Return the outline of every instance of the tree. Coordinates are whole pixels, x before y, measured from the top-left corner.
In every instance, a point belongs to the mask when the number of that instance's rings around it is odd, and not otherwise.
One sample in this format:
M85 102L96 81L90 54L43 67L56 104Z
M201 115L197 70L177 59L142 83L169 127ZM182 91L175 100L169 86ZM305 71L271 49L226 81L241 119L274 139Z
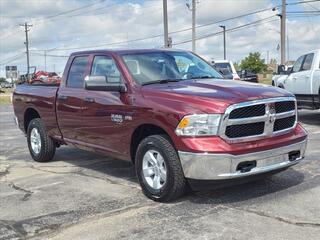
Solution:
M236 70L237 71L242 70L240 68L240 64L237 62L235 62L233 63Z
M254 53L249 53L249 56L245 57L246 58L242 60L240 64L240 68L243 70L247 70L252 72L255 73L261 73L266 71L267 70L267 66L261 58L261 54L258 52L252 52Z
M2 77L0 77L0 83L5 82L6 82L6 79Z

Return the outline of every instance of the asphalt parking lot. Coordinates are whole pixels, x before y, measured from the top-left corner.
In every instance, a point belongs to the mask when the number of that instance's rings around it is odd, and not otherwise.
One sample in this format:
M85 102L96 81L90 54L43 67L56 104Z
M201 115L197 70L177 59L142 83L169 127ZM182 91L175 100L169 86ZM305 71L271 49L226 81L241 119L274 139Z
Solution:
M177 202L166 204L156 203L144 197L136 180L133 168L129 163L67 147L58 148L54 161L47 163L37 163L32 160L28 152L25 138L12 121L12 108L8 105L0 105L0 239L23 239L27 238L42 239L292 239L320 239L320 111L300 111L300 120L309 133L309 142L305 160L291 169L260 181L208 192L191 193Z

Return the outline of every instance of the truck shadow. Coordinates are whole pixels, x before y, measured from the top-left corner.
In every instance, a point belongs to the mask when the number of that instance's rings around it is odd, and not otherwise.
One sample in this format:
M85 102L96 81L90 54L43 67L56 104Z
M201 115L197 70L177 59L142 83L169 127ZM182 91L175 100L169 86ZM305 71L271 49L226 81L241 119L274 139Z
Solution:
M301 191L314 186L309 184L301 189L295 187L300 185L304 182L305 174L292 168L283 172L264 178L264 179L238 185L215 189L215 190L197 192L189 190L186 196L177 201L189 201L201 204L212 204L235 203L254 199L278 192L284 192L288 189L290 189L290 195L296 191ZM55 161L61 160L77 167L85 169L85 174L103 179L111 179L116 183L122 181L128 181L135 184L139 184L136 177L134 167L131 162L123 161L107 157L101 155L67 147L63 147L57 151ZM314 184L318 185L319 183L315 182Z
M262 197L266 197L267 198L270 194L277 193L277 198L289 194L294 194L316 186L320 183L314 181L314 184L303 185L305 178L303 173L294 169L289 169L285 171L262 179L238 185L230 186L225 188L221 188L209 191L201 192L195 192L191 194L194 196L189 199L192 202L204 204L227 204L238 203L255 199Z
M320 126L320 111L318 110L299 110L298 115L298 120L304 124Z
M112 178L116 181L117 179L130 181L138 184L135 173L134 167L131 162L116 159L102 155L73 148L63 146L61 149L58 149L54 158L53 161L58 161L65 162L78 168L83 172L84 168L86 175L94 176L103 179Z

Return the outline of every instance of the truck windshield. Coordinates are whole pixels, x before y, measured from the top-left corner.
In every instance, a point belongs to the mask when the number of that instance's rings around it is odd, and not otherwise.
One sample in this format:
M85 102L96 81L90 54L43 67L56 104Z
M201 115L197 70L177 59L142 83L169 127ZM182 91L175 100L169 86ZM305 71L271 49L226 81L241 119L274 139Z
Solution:
M230 63L214 63L214 65L217 69L221 70L219 69L225 69L230 73L232 73L232 69Z
M200 78L223 78L214 68L205 61L190 52L168 51L158 51L154 52L135 53L123 54L122 57L127 67L135 81L141 85L145 85L155 83L165 83L171 81L176 81Z

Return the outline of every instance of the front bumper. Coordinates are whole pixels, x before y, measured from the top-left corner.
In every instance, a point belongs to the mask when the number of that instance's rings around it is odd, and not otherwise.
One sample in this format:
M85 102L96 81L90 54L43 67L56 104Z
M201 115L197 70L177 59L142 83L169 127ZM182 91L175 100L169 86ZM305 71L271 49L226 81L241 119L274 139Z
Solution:
M286 168L296 164L302 160L304 156L307 144L307 138L304 141L286 146L274 149L246 154L238 155L224 154L197 153L178 151L183 170L186 178L201 180L214 180L231 179L269 172ZM249 171L244 172L237 169L240 163L255 161L256 165ZM293 160L289 160L289 153L295 153L299 151L299 156Z

